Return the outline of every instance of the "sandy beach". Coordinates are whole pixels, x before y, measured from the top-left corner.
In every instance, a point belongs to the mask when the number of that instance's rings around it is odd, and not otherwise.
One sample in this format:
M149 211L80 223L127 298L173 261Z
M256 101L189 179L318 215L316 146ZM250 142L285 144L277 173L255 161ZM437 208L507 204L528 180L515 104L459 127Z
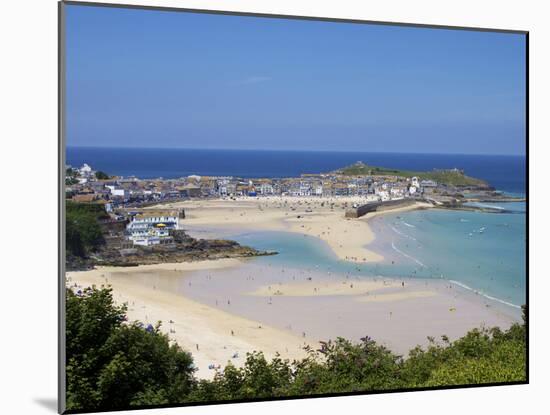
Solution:
M205 200L187 201L156 206L155 208L185 208L186 217L183 226L193 234L193 230L222 229L265 231L287 231L316 237L326 242L340 259L361 263L368 262L378 262L384 259L382 254L368 250L367 246L376 237L367 223L371 218L391 212L401 212L432 207L429 203L418 202L412 205L383 212L373 212L357 219L344 218L345 211L355 203L364 204L365 198L355 197L321 198L308 197L274 197ZM206 236L217 236L216 232L212 234Z
M212 378L215 373L208 365L224 366L230 361L237 366L243 366L247 352L263 351L267 358L273 358L277 353L290 360L306 357L303 347L307 344L317 349L320 341L343 337L356 342L366 334L395 352L404 354L417 345L426 345L428 336L438 337L444 334L454 340L475 327L488 326L508 327L517 319L501 311L479 297L441 281L377 279L347 279L342 275L323 276L313 273L300 273L301 277L295 280L291 272L281 273L279 269L265 265L259 266L248 260L222 259L224 260L118 268L108 267L67 273L68 285L81 287L108 285L112 287L115 303L128 305L129 321L139 320L147 324L162 321L162 331L193 355L199 378Z
M248 293L250 295L266 297L273 296L285 296L298 297L321 296L348 295L356 295L365 294L372 291L376 291L385 288L400 285L395 281L389 281L379 280L377 281L369 280L363 281L345 281L337 282L327 281L319 284L305 283L279 284L263 286L252 292Z
M114 301L118 304L128 303L127 315L130 321L138 320L146 324L162 321L162 331L186 350L192 352L198 377L211 379L216 371L207 368L211 364L223 366L229 361L238 366L243 365L247 352L262 351L269 360L277 353L290 360L304 357L305 340L281 330L207 306L178 294L176 287L182 276L187 272L199 270L212 270L238 266L240 261L232 259L222 259L214 261L168 264L122 268L102 267L89 271L67 272L68 285L81 287L98 286L110 286L113 290Z

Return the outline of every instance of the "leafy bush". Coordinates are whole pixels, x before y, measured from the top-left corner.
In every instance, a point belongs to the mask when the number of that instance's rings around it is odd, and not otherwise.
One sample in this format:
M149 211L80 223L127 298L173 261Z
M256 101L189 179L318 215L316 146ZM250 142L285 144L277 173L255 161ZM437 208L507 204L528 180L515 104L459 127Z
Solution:
M103 206L99 204L77 203L67 201L66 206L66 246L67 252L75 256L84 257L88 252L97 250L104 242L103 234L100 226L98 220L108 217Z
M107 180L111 177L109 175L102 171L98 171L95 173L96 179L101 180Z
M126 306L117 307L113 303L111 289L106 288L100 289L88 288L80 296L67 289L66 339L67 347L67 409L99 410L123 408L142 405L156 405L182 402L190 391L195 381L193 375L194 370L192 356L175 344L170 344L168 337L160 332L160 326L144 328L139 322L125 323Z

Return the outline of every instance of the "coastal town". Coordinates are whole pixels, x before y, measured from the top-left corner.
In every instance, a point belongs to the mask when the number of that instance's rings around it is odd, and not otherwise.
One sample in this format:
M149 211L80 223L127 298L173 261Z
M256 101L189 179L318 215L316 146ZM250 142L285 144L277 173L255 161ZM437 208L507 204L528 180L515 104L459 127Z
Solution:
M66 166L66 199L73 202L103 204L112 221L126 224L125 237L130 246L170 245L174 243L173 232L182 229L181 222L185 217L185 209L163 209L157 207L184 201L201 200L232 200L276 198L290 201L305 198L319 201L321 206L327 205L331 210L342 209L346 218L356 218L373 211L398 208L420 202L443 208L471 210L481 210L498 213L498 209L481 204L494 201L513 201L517 200L496 192L487 183L475 179L465 181L464 171L456 169L434 171L442 177L457 177L461 179L461 184L446 183L404 174L398 171L376 169L365 174L366 164L358 162L348 168L328 173L306 174L292 178L250 178L201 176L195 175L174 179L142 179L135 177L118 177L94 170L88 163L78 167ZM312 207L304 209L305 214L313 212Z
M96 172L87 163L79 168L67 166L66 189L68 195L75 201L107 201L114 206L128 206L189 198L280 196L286 197L313 196L322 198L344 196L362 196L367 201L386 201L411 197L415 198L442 195L456 194L456 188L430 180L422 180L417 177L402 177L390 174L356 175L348 175L338 172L314 174L304 174L295 178L250 178L202 176L192 175L176 179L140 179L136 177L108 177L104 172ZM449 172L464 174L459 169L453 169ZM359 161L355 166L363 165ZM491 189L488 185L485 190Z

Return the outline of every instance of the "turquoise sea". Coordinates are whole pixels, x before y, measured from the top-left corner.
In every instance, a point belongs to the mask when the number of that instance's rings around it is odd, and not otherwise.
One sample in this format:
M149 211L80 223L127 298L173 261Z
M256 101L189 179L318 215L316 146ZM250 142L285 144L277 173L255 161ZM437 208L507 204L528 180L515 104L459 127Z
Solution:
M444 279L465 289L475 291L489 299L516 309L526 301L526 238L525 203L499 203L508 213L487 213L431 209L384 215L374 218L369 222L376 235L376 239L368 248L384 254L384 261L376 264L360 265L338 259L325 242L315 238L296 233L276 232L255 232L231 236L241 243L261 249L279 251L279 255L259 258L254 261L271 263L293 268L303 268L352 276L410 278Z

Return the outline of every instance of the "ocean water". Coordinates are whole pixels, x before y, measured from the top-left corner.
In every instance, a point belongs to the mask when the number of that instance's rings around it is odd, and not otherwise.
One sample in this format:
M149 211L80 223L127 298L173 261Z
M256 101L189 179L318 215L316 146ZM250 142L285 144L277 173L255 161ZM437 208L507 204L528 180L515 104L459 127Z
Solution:
M524 156L504 156L441 154L420 154L341 152L299 151L222 150L118 148L68 147L66 153L67 163L76 167L88 162L93 168L115 175L128 176L133 175L142 178L154 178L158 177L171 178L183 177L193 174L200 175L250 177L296 177L303 173L319 173L328 172L361 161L371 165L419 171L427 171L437 168L460 168L465 170L466 174L486 180L496 188L509 192L525 193L525 165L526 161Z
M279 255L254 259L260 263L268 263L277 266L311 270L328 274L341 274L352 278L363 277L387 277L403 279L422 278L443 280L479 294L515 311L525 302L526 286L526 248L525 215L516 213L502 214L437 210L433 209L392 214L377 217L369 222L376 235L376 240L367 248L384 254L384 261L374 264L356 264L339 259L324 242L316 238L297 233L279 232L255 232L231 235L238 242L261 249L277 251Z
M372 248L394 253L389 256L402 270L408 267L415 277L442 278L512 305L518 306L525 303L526 283L526 215L518 208L507 213L458 212L445 210L415 211L398 214L392 214L378 218L374 226L380 227L375 230L379 238Z

